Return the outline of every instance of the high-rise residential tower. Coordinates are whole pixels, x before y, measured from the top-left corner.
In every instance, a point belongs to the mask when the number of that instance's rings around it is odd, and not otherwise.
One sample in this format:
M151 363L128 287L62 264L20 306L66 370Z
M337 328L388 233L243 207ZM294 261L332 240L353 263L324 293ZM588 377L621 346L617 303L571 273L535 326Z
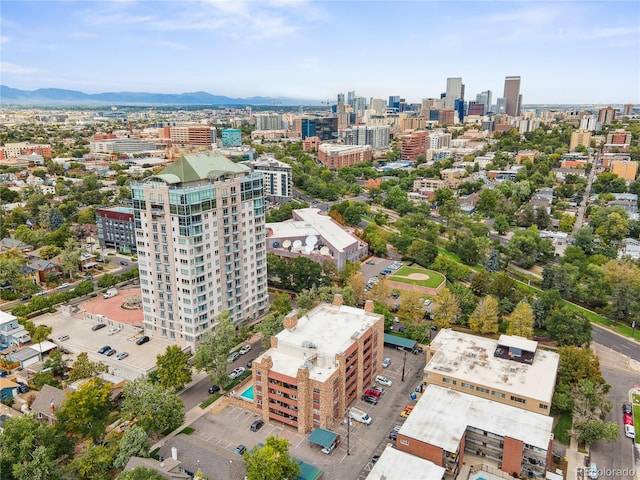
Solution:
M502 97L506 99L506 113L510 116L515 117L520 115L521 107L521 97L520 92L521 76L505 76L504 93Z
M235 325L266 313L268 306L263 175L222 156L208 153L185 155L159 173L131 186L135 221L145 335L163 338L194 350L203 333L214 328L216 315L228 310Z
M492 92L489 90L482 92L481 93L476 95L476 103L485 105L484 106L484 114L488 113L491 109L492 103Z

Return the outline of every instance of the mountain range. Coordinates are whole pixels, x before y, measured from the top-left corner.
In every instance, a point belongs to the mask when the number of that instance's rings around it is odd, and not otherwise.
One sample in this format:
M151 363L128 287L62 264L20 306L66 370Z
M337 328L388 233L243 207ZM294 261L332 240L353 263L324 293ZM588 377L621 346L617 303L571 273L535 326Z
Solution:
M205 106L209 105L224 106L270 105L287 106L312 105L320 105L319 100L301 99L296 99L284 97L264 97L260 96L244 98L233 98L201 91L176 94L169 94L142 92L109 92L93 94L88 94L80 91L52 88L43 88L31 91L16 89L0 84L0 105L110 105L114 104L135 106L156 105L194 105Z

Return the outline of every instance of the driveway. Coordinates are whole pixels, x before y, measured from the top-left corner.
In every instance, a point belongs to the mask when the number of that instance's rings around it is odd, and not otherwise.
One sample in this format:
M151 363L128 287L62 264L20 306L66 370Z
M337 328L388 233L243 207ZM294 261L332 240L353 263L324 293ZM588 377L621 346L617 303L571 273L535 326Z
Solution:
M219 410L219 405L214 405L210 411L190 425L195 431L191 434L231 451L239 444L243 444L249 449L262 442L270 435L286 438L291 443L290 454L323 470L325 479L364 478L372 465L370 461L372 456L381 452L388 441L388 435L393 426L401 424L403 420L399 413L409 403L414 403L408 395L422 382L422 372L425 362L424 354L416 355L406 354L404 382L402 380L403 363L405 359L404 352L391 348L384 348L384 356L393 359L390 367L386 369L379 368L378 373L387 377L394 383L391 387L384 387L385 391L377 405L373 406L358 400L352 406L365 410L372 418L372 425L367 425L354 421L348 425L344 420L335 422L331 429L341 435L341 443L331 455L322 454L319 446L309 444L307 435L301 435L295 429L273 421L267 422L263 428L257 432L251 432L249 427L253 421L259 418L257 414L239 407L229 405Z

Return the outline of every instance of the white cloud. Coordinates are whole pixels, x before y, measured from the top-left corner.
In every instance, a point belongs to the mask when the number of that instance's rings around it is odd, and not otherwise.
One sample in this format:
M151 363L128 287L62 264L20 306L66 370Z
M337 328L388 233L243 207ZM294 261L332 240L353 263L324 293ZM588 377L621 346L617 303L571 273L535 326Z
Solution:
M0 62L0 71L6 74L28 74L38 72L39 70L35 68L14 64L6 62Z
M9 42L12 39L8 36L4 35L0 35L0 44L4 44Z

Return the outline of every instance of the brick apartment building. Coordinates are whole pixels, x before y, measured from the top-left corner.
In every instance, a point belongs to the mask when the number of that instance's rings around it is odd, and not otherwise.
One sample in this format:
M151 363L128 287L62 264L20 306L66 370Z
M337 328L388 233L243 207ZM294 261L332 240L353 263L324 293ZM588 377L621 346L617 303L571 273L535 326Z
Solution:
M254 402L262 411L263 418L278 421L297 428L300 433L307 433L317 427L326 428L335 420L344 418L346 409L357 398L364 387L372 381L382 360L384 337L384 316L373 312L374 304L369 300L362 309L342 305L342 296L337 295L332 304L321 304L299 319L295 311L290 313L284 320L285 329L271 339L271 348L253 362Z
M51 158L51 146L47 144L33 144L26 142L18 142L14 143L6 143L4 146L0 147L0 160L27 155L35 154L40 155L46 158Z
M372 160L372 148L370 145L356 146L347 146L328 144L324 143L318 147L318 159L323 165L331 170L336 170L345 166L349 166L358 163L367 162Z
M134 211L132 208L122 207L116 207L112 208L96 208L96 221L98 238L101 248L114 248L121 252L130 253L136 253L137 249L136 244Z
M401 152L401 160L417 162L418 155L426 155L429 144L429 131L417 131L407 134L398 136L401 142L400 148Z

